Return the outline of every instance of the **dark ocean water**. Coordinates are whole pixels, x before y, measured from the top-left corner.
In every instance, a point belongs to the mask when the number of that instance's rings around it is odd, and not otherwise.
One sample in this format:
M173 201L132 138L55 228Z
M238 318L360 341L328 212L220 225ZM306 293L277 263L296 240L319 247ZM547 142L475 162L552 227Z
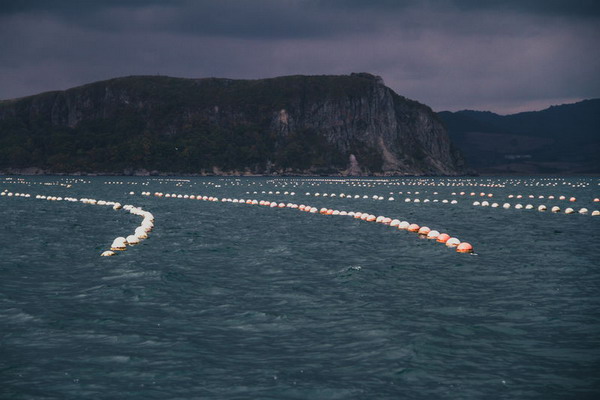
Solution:
M0 398L5 399L491 399L600 399L600 216L503 209L503 202L579 208L600 209L591 199L600 196L599 178L362 179L358 180L237 178L72 178L58 177L0 178L0 192L31 193L31 197L0 197ZM281 201L389 216L446 231L475 246L476 255L460 254L440 244L397 229L344 216L331 216L242 204L141 196L142 191ZM147 240L113 257L99 257L115 237L130 235L141 220L138 216L104 206L34 199L36 194L94 198L139 206L155 215L155 227ZM472 192L492 193L500 208L473 206ZM575 196L578 202L558 201L558 195ZM358 199L339 198L340 193L362 196ZM421 203L405 202L405 197L421 199ZM523 194L523 199L507 198L508 194ZM441 199L458 200L458 204L441 203ZM537 198L555 194L555 200Z

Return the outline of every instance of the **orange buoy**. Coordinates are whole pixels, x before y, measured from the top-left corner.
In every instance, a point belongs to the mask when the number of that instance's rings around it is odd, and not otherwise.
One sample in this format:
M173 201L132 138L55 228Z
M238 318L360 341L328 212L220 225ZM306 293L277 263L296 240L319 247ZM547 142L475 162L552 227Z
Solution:
M445 233L440 233L437 238L437 242L444 243L446 243L447 240L450 239L450 235L449 235Z
M407 229L408 231L413 232L418 232L420 228L420 226L416 224L410 224Z
M571 202L575 202L576 200L576 198L574 197L570 197L569 201Z
M331 215L335 212L334 211L333 209L329 209L326 211L326 215Z
M366 219L367 222L372 222L376 221L376 216L374 215L368 215Z
M473 251L473 246L470 244L466 242L461 242L463 243L458 244L456 251L462 253L472 253Z

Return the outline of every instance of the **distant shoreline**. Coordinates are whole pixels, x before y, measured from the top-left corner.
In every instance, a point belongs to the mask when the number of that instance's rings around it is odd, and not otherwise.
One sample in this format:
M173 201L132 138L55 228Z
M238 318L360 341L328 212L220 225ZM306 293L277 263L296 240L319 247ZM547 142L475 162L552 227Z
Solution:
M573 173L567 173L563 172L555 173L533 173L511 172L475 172L470 174L460 175L416 175L412 174L398 175L374 174L353 175L335 174L317 174L285 173L260 174L244 173L229 173L225 172L215 173L191 173L163 172L153 171L152 173L135 171L131 173L103 172L84 172L80 171L72 172L53 172L35 168L15 169L0 170L0 175L5 176L54 176L83 177L100 177L104 176L109 177L222 177L241 178L264 177L272 178L275 177L289 177L308 178L312 177L333 178L393 178L446 177L450 178L459 177L492 177L531 176L542 177L546 176L595 177L600 177L600 173L587 172Z

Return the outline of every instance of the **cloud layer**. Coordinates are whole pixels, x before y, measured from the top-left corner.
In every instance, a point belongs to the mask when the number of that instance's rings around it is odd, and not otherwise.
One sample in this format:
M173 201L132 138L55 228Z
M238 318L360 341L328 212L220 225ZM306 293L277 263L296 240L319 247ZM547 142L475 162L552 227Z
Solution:
M597 50L600 33L600 3L593 1L454 1L264 0L162 1L110 0L106 1L26 0L0 8L0 99L19 97L49 90L63 89L93 81L126 75L157 74L186 77L261 78L294 74L342 74L365 71L382 76L388 86L400 94L432 106L433 110L485 109L503 113L542 108L546 106L600 96L600 54Z

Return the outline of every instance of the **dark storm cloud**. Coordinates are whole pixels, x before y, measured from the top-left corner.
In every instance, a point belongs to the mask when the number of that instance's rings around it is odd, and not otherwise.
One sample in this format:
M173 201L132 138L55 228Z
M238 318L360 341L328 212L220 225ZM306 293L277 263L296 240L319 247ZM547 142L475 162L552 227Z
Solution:
M368 9L393 10L404 9L421 5L443 8L444 7L454 7L462 11L487 10L504 11L508 10L543 15L552 14L564 16L579 16L586 17L600 15L600 3L596 0L574 0L570 1L560 0L383 0L379 1L359 0L323 0L320 4L332 6L336 8L344 7Z
M0 5L0 89L0 98L15 97L52 89L62 89L96 80L131 74L160 74L189 77L216 76L239 78L258 78L290 74L338 74L356 71L368 71L382 76L388 85L401 94L426 103L438 110L468 108L512 111L600 96L600 84L596 76L600 66L598 50L600 7L593 1L500 1L450 0L428 1L290 0L138 1L134 0L88 1L35 1L29 0Z
M461 9L466 10L482 9L524 12L541 15L556 15L565 17L598 17L600 14L600 3L596 0L575 0L571 1L557 0L488 0L484 1L478 0L457 0L453 2Z
M319 3L314 1L266 0L247 1L243 0L216 0L199 2L182 0L169 2L161 1L138 1L134 0L116 1L86 1L76 2L64 0L55 2L29 0L8 6L0 11L7 15L31 14L56 18L68 23L106 31L145 31L176 32L199 35L278 39L297 37L319 37L326 36L338 31L348 31L356 29L361 25L368 25L368 22L356 16L349 16L352 21L340 21L340 14L334 9L320 7ZM345 22L354 22L351 26Z

